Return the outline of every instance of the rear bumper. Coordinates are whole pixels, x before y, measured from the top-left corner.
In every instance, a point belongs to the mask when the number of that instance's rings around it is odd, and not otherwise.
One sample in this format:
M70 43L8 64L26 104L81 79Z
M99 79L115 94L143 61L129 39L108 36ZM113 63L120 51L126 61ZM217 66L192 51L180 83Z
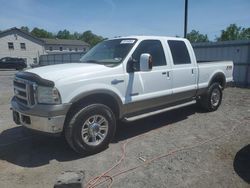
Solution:
M17 102L14 97L11 102L11 106L13 111L13 119L16 124L20 124L26 127L27 128L41 132L52 134L57 134L62 132L65 119L67 112L70 106L71 105L37 105L32 109L25 108L25 107L17 103Z

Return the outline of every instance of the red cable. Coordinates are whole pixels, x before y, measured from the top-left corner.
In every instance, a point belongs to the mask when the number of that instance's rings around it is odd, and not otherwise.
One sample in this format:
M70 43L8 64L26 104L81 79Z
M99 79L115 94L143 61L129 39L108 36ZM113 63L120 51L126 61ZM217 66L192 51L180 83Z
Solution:
M147 164L150 164L155 161L164 157L166 157L181 151L193 149L200 146L212 141L229 136L233 133L236 127L237 126L234 126L231 131L227 132L227 134L224 134L204 141L188 147L184 147L171 151L167 153L150 159L146 161L141 164L128 169L123 170L112 175L106 175L116 167L119 166L124 159L125 157L126 145L137 138L142 137L150 133L152 133L152 131L148 132L141 135L136 136L130 139L126 140L126 142L122 144L122 154L119 161L114 165L106 171L100 175L88 181L88 182L85 187L88 188L93 188L98 186L110 180L108 187L112 187L111 186L113 182L113 178L125 173L132 171ZM156 131L166 127L161 127L154 130L153 131ZM102 181L99 181L103 178L107 178ZM239 122L241 121L235 120Z
M159 128L158 128L149 132L142 134L126 140L126 142L122 144L122 154L119 161L109 169L100 175L88 181L88 182L85 187L88 188L93 188L95 186L96 182L97 182L104 176L116 167L119 166L124 159L125 157L125 149L127 144L132 141L136 139L137 138L142 137L150 133L152 133L152 131L156 131L165 127L161 127Z

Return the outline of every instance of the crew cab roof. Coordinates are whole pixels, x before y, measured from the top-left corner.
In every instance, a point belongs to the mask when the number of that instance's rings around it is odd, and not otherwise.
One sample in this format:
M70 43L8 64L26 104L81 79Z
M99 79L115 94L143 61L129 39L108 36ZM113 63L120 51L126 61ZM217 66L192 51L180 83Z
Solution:
M161 39L166 40L174 40L187 41L187 39L178 37L174 37L160 36L151 36L137 35L134 35L130 36L122 37L112 38L115 39L129 39L134 38L138 40L147 40L151 39L156 40L156 39L161 40Z

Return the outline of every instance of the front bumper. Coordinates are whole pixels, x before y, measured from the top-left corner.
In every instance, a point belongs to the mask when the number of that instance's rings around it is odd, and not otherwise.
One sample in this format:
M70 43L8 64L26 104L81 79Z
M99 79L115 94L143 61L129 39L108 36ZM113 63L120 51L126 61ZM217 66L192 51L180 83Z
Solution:
M32 108L28 108L18 103L15 99L15 97L14 96L11 102L11 108L13 111L13 119L16 124L20 124L30 129L35 130L40 132L56 134L60 133L63 131L63 127L66 115L68 110L70 106L70 104L53 105L36 105Z

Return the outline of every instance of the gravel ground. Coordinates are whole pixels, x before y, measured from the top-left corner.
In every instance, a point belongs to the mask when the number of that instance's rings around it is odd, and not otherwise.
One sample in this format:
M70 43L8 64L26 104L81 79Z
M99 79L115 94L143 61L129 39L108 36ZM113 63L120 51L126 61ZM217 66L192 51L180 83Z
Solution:
M113 170L112 174L144 163L139 158L141 157L146 160L183 147L188 147L195 146L199 143L205 143L197 147L174 153L137 169L121 175L114 178L113 187L192 187L196 188L205 187L224 187L228 188L243 187L250 187L250 89L228 88L224 91L224 96L222 104L218 111L211 113L204 113L194 106L187 107L155 116L131 123L120 123L117 133L109 148L102 152L91 156L79 156L73 152L62 138L53 138L32 133L25 131L21 126L17 126L13 123L9 103L12 93L12 79L15 71L0 71L0 188L35 188L52 187L57 177L61 172L71 170L85 170L86 181L92 177L100 174L110 168L114 163L118 161L121 155L121 145L129 139L134 139L127 145L125 158L120 166ZM206 143L203 142L208 140L216 138L216 139ZM234 131L230 133L229 132L235 127ZM103 185L105 188L108 184Z

